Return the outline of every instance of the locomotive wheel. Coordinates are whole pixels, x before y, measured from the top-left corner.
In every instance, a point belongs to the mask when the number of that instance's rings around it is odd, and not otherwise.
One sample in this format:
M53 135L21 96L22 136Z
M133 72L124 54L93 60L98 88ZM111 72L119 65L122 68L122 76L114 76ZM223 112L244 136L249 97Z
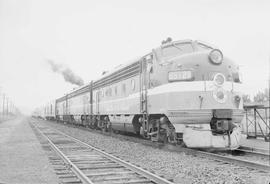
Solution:
M140 134L143 138L147 138L146 133L145 135L145 131L142 125L140 128Z
M162 132L166 135L163 135L167 138L161 138L166 142L167 142L175 144L177 142L176 139L176 135L175 130L173 126L170 122L167 117L163 117L161 118L160 119L161 123L160 125L161 129L165 132Z
M97 129L98 121L96 117L93 117L91 123L91 128L96 129Z
M163 139L166 139L166 137L163 132L163 129L160 128L160 123L158 119L151 119L150 122L149 129L149 133L151 141L160 142L167 142Z
M157 127L154 127L154 125L150 125L149 128L148 138L150 138L150 140L154 142L158 141L158 132Z
M105 120L101 120L101 126L102 132L107 132L107 124Z
M113 133L118 134L121 132L118 130L112 129Z
M107 130L108 132L112 132L112 126L110 121L108 121L107 126Z
M168 139L166 131L167 130L161 129L158 134L158 141L164 143L168 143Z
M102 117L101 124L103 133L104 132L108 132L111 126L110 127L110 122L108 117L104 117L103 119Z

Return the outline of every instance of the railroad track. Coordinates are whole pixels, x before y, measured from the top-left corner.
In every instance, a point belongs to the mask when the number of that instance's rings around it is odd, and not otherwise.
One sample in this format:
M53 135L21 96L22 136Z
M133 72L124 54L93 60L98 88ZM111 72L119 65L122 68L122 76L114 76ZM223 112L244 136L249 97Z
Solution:
M178 152L183 152L187 154L209 158L213 160L221 161L225 163L233 164L252 169L254 169L268 173L270 173L270 168L269 155L262 153L257 154L256 152L252 152L252 153L248 152L244 152L242 148L241 151L245 154L251 154L254 156L263 157L265 160L265 165L260 162L254 161L254 159L250 160L248 160L245 156L237 155L231 153L221 152L211 152L203 150L194 149L177 146L171 145L163 145L159 143L154 143L154 144L149 141L142 144L152 146L159 148L160 148L171 151Z
M149 140L148 142L144 142L141 144L158 148L163 148L161 149L177 152L183 152L187 154L204 157L209 158L213 160L221 161L225 163L233 164L252 169L254 169L268 173L270 173L270 166L269 155L264 153L250 152L245 152L242 148L240 152L244 152L244 154L250 154L264 159L265 160L265 164L264 164L260 162L254 161L256 159L248 160L245 156L239 155L234 154L236 153L219 152L219 151L215 152L211 152L204 150L200 150L196 149L188 148L172 145L157 143L151 143Z
M270 174L270 161L269 152L267 153L268 150L263 150L253 149L253 150L247 147L241 147L238 149L234 151L226 153L227 152L210 152L208 151L189 148L181 147L183 146L178 146L156 142L152 142L148 140L138 138L135 137L135 138L139 140L135 142L139 142L145 145L163 149L171 151L180 152L185 152L185 153L194 155L198 156L207 157L215 160L222 161L227 164L228 163L230 163L245 167L247 167L251 169L256 169L265 172L269 172ZM251 157L246 157L246 155L251 155L254 157L261 158L257 160L263 159L265 162L265 164L261 162L255 161L254 160L256 159L247 160ZM111 136L118 138L119 138L119 134L115 134L104 132L94 131L100 133L104 135ZM126 140L130 140L134 141L134 137L126 136L124 135L120 135L120 137L124 136ZM237 152L241 152L238 155Z
M265 172L270 173L269 156L266 152L262 153L257 150L247 151L248 149L249 148L241 147L237 150L246 153L244 154L249 154L260 157L264 157L265 159L265 163L254 161L254 157L252 160L249 160L243 156L239 155L229 154L222 154L225 152L210 152L202 150L187 148L168 144L164 144L156 142L152 142L148 140L142 139L135 137L131 136L127 136L118 134L103 132L98 131L94 131L94 132L99 133L104 135L127 140L127 141L131 141L143 144L144 145L153 147L166 150L177 152L184 152L187 154L204 157L210 158L210 159L224 162L225 164L229 163L230 164L238 165L244 167L251 168L249 169L254 169ZM86 129L81 127L77 127L77 128L88 131L93 131L92 129ZM259 152L258 154L256 153Z
M257 150L253 150L251 151L246 148L241 147L235 151L231 152L232 153L220 152L210 152L208 151L195 149L187 148L179 146L172 145L159 143L141 139L138 138L138 141L145 145L163 149L171 151L180 152L185 152L185 153L194 155L198 156L207 157L215 160L222 161L226 163L230 163L245 167L247 167L251 169L256 169L265 172L270 172L270 167L269 154L266 154L268 153ZM252 155L259 158L263 158L264 159L266 164L262 164L262 163L250 160L249 160L244 156L247 155ZM117 137L119 138L120 137L116 134L117 135L111 134L106 134L105 132L105 135ZM241 154L237 154L236 151L239 152L244 153L243 157ZM124 136L128 138L129 140L129 136ZM104 134L104 131L100 133Z
M131 184L141 183L149 184L147 183L166 184L172 184L172 182L132 164L127 162L112 155L83 142L75 138L65 134L57 130L53 130L47 127L41 126L37 126L31 123L31 127L44 138L46 139L50 146L57 154L65 164L67 168L71 170L73 173L68 183L107 184L105 183L112 184L128 183ZM56 162L60 162L59 159L55 159Z
M212 159L216 160L220 160L227 163L231 163L246 167L250 168L251 169L256 169L265 172L269 172L270 174L270 165L269 160L266 160L265 163L257 162L254 158L253 160L249 160L243 156L237 156L234 154L224 154L224 152L215 152L215 153L204 151L198 150L194 150L195 152L196 153L200 155L209 157ZM260 152L260 154L256 154L254 151L252 154L259 157L260 156L262 156ZM263 155L264 158L269 158L268 156L266 157L266 155ZM245 153L242 149L241 152L243 152ZM249 152L248 154L250 154Z
M269 155L269 150L265 149L251 148L253 147L240 146L236 151L242 152L250 154L265 156L270 158Z

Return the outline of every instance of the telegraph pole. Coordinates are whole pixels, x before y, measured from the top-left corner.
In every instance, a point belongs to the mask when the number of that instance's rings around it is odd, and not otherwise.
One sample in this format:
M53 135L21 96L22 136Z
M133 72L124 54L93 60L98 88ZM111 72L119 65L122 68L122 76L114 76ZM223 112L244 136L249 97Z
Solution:
M4 119L5 111L5 94L3 94L3 102L2 107L3 105L2 114L3 112L3 117Z
M3 109L1 108L0 109L0 122L2 118L3 120L3 117L1 117L2 115ZM2 91L2 87L0 85L0 101L2 102L1 95ZM0 108L1 107L1 105L3 104L0 104ZM1 110L2 110L2 111L1 112Z
M268 111L268 116L269 126L270 127L270 56L269 57L269 66L268 73L269 77L268 88L268 103L269 101L268 107L269 113ZM269 127L269 129L268 134L269 149L269 166L270 164L270 128Z
M7 99L7 109L6 114L8 118L9 112L9 99L7 97L6 101Z
M13 111L13 103L11 101L10 105L10 109L9 112L10 110L10 115L12 115Z

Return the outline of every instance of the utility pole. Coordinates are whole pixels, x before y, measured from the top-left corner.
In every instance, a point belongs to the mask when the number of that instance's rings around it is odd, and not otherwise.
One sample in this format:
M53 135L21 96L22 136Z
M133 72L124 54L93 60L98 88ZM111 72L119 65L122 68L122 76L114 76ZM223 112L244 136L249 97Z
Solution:
M2 107L3 105L2 114L3 112L3 117L4 119L5 111L5 94L3 94L3 102Z
M11 101L10 105L9 110L10 115L12 115L13 111L13 103Z
M6 114L8 118L9 112L9 99L7 97L7 111Z
M269 109L268 116L269 126L270 128L270 55L269 57L269 66L268 73L269 77L268 90L268 103L269 101L268 107L268 111ZM270 130L269 128L268 134L269 149L269 166L270 164Z
M9 99L6 94L5 99L6 99L5 102L6 100L6 104L5 111L6 117L8 117L8 107Z
M2 88L0 85L0 101L2 102L1 96ZM1 120L1 115L3 111L2 112L0 107L0 118ZM1 106L1 105L0 104L0 106Z

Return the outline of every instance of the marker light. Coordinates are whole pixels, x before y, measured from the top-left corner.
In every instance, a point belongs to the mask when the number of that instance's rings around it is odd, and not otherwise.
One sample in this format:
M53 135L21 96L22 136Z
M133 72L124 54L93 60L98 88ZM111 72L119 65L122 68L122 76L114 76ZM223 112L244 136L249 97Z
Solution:
M222 73L217 73L214 77L213 82L214 80L215 85L220 86L222 86L225 82L226 78L225 77Z
M223 89L219 88L217 90L213 91L213 96L216 101L220 103L225 103L227 99L227 97L226 93Z
M217 49L213 49L209 54L209 58L212 63L215 64L221 64L223 59L223 55L221 51Z
M193 78L193 76L192 71L188 70L186 71L170 71L168 74L168 80L171 81L185 81L192 80Z

